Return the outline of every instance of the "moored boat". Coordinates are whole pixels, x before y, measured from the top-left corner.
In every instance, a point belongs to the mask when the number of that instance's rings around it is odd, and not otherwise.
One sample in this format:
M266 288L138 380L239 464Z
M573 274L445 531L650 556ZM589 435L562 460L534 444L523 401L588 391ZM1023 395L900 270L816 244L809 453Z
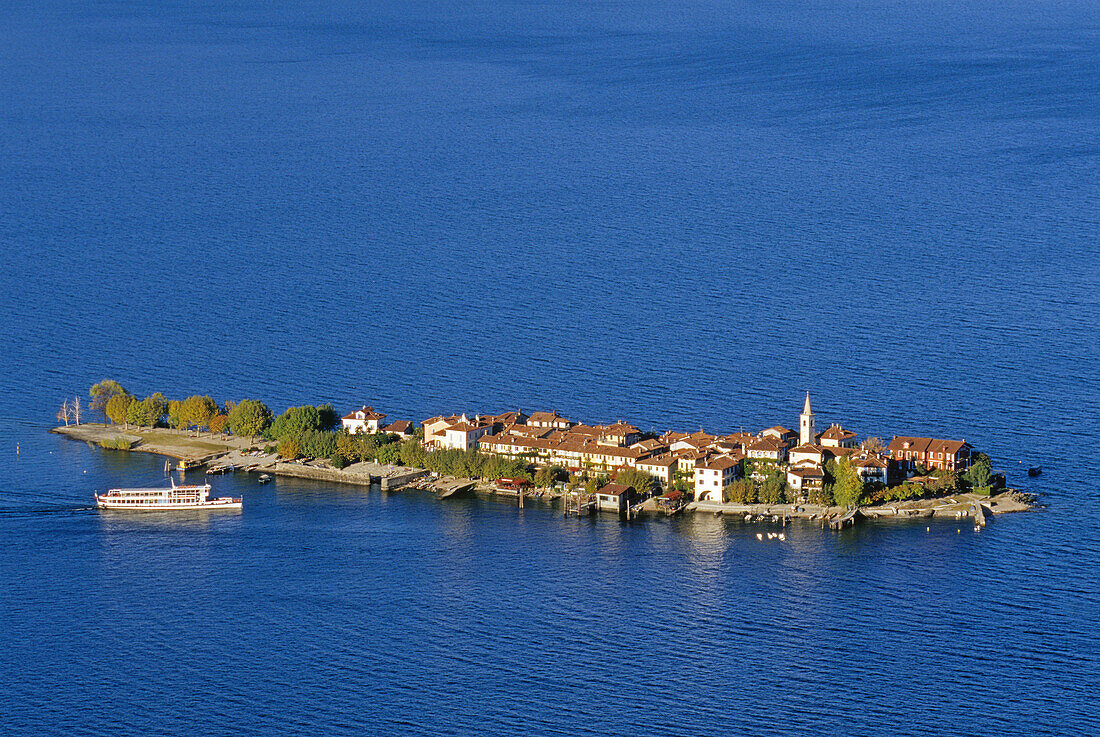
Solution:
M211 484L175 486L174 482L170 488L124 488L112 489L104 494L95 494L96 508L118 510L147 511L206 509L221 509L240 510L242 506L242 499L230 497L210 498Z

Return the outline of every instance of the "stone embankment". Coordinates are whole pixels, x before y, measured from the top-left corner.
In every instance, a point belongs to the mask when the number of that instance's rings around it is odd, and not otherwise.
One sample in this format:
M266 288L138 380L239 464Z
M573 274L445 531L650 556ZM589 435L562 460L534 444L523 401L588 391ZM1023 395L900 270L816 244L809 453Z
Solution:
M1027 511L1033 508L1031 500L1025 495L1010 490L991 497L986 497L970 493L960 493L948 497L879 504L858 508L858 517L864 519L902 520L924 518L959 518L973 517L977 509L984 519L989 515ZM819 520L825 523L840 522L850 511L841 507L817 505L770 504L743 504L708 502L693 502L684 509L688 512L709 513L743 517L750 521L761 521L791 519Z

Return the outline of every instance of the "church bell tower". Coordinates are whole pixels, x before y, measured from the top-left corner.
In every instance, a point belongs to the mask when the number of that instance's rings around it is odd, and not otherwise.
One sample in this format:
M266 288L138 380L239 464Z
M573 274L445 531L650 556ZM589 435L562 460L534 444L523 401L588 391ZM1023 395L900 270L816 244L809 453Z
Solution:
M815 439L815 422L813 413L811 407L809 392L807 391L803 410L800 416L800 428L799 439L800 445L805 445L814 443Z

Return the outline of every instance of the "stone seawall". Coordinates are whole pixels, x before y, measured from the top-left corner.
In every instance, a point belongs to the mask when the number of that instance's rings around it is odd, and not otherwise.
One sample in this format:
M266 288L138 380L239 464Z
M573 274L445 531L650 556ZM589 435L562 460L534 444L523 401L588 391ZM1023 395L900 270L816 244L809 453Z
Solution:
M355 464L344 469L323 468L288 462L277 462L272 470L275 475L365 486L379 484L382 490L396 489L428 474L427 470L367 463Z

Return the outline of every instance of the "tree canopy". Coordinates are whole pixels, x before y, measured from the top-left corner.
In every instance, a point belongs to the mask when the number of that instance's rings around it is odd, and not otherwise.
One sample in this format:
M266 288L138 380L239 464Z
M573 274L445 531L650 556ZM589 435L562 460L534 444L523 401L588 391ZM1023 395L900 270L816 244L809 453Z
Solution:
M639 497L644 498L650 495L656 487L656 481L652 475L639 469L627 468L620 469L615 477L616 483L628 486L633 487Z
M129 393L116 381L112 379L105 379L90 387L89 394L92 400L90 410L102 412L106 418L110 418L106 410L109 402L112 397L119 395L125 395Z
M269 433L274 439L279 440L286 438L296 438L309 431L330 430L332 425L330 418L326 416L326 410L331 410L331 406L320 407L308 405L296 407L291 407L278 416L271 425Z
M183 400L179 409L179 420L183 426L198 428L208 427L211 418L218 414L218 405L211 397L195 395Z
M126 422L132 424L144 427L154 427L161 419L167 410L167 403L163 395L159 392L139 401L131 401L126 410Z
M987 459L989 457L984 457L972 464L966 473L966 479L975 492L981 494L987 494L991 491L992 472L991 467Z
M233 407L228 416L228 422L231 432L240 436L257 436L261 434L272 424L272 412L267 406L258 400L244 399Z
M832 495L836 504L843 507L851 507L859 504L863 496L864 490L864 485L849 458L845 457L829 463L829 472L833 479L832 490Z
M118 393L110 396L104 406L103 411L107 419L116 424L125 424L127 421L127 415L130 404L136 400L133 396L126 393ZM95 404L95 400L93 400L93 405Z

